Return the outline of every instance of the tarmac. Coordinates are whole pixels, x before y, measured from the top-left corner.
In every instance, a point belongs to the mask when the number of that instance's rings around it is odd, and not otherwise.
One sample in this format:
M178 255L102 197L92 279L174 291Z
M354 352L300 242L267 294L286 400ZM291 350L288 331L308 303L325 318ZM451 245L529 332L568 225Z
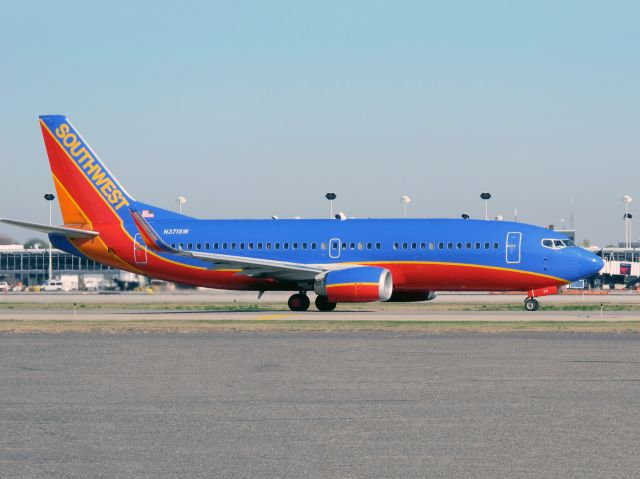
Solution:
M247 312L243 311L207 311L193 310L143 311L135 310L109 311L79 310L74 314L73 307L66 310L0 310L0 320L101 322L106 321L129 322L152 321L298 321L331 321L426 322L510 322L519 321L523 322L536 321L544 322L555 321L591 322L610 321L640 321L640 311L617 311L613 312L587 311L544 311L540 310L535 312L515 311L366 311L359 310L355 311L344 310L329 312L310 311L304 312L293 312L284 310Z
M505 334L401 334L390 332L288 333L218 332L194 334L91 333L81 334L0 334L0 478L186 477L277 478L462 478L636 478L640 467L637 446L640 442L640 334L515 333Z

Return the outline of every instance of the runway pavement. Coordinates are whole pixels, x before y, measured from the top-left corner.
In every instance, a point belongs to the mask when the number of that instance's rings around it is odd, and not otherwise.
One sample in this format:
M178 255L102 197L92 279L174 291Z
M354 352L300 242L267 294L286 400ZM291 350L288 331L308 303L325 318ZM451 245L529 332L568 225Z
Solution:
M20 302L41 303L54 302L83 303L128 304L141 302L148 303L175 302L184 304L207 302L216 303L223 302L258 303L257 292L216 290L208 289L204 290L182 290L171 292L156 292L151 294L140 292L117 293L81 292L70 292L10 293L6 294L0 293L0 302ZM539 299L542 304L583 303L587 304L600 303L640 303L640 294L636 292L613 291L609 294L567 294L548 296ZM471 302L478 303L522 303L525 298L525 294L454 293L440 292L435 300L429 304L444 302L449 303ZM291 292L265 292L261 302L280 302L285 306Z
M173 477L288 478L460 478L637 478L640 462L636 447L640 441L640 335L634 334L432 334L342 333L68 334L0 335L0 477L21 478Z
M78 322L119 321L123 322L156 321L266 321L274 320L295 321L368 321L391 322L421 322L428 321L451 322L477 322L494 321L498 322L531 321L640 321L640 311L602 311L562 311L544 311L540 310L535 312L519 311L381 311L344 310L331 312L308 311L304 312L293 312L285 310L273 311L216 311L184 310L176 311L148 310L123 310L119 311L81 310L74 314L72 307L65 310L0 310L0 320L51 321L74 321Z

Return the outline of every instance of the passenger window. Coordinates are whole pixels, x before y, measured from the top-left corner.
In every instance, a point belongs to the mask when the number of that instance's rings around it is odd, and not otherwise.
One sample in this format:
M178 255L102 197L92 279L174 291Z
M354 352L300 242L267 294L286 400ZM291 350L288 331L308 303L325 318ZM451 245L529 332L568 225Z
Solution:
M393 244L393 249L395 250L399 249L399 243L395 242Z
M192 250L193 249L193 245L192 243L188 243L187 248L188 246L188 250Z
M381 249L381 243L376 243L376 249L379 250Z
M298 244L299 243L296 242L292 243L292 248L293 250L297 250L298 248Z
M243 250L244 250L245 245L244 243L240 243L240 249Z
M363 242L359 242L358 245L358 250L363 250L364 248L364 244Z
M280 249L280 243L275 243L275 249L278 250Z
M372 243L367 243L367 249L370 250L372 249Z
M481 249L481 244L480 242L476 242L475 245L475 249L477 250Z
M266 250L271 250L271 243L266 243L265 248L266 246Z
M420 248L423 250L427 249L426 248L426 243L422 242L424 243L421 243Z
M231 243L231 248L232 250L236 248L236 243L234 242Z
M445 243L441 242L439 244L438 242L438 247L440 250L444 249L444 244Z
M447 245L448 250L449 249L453 249L453 243L449 242Z
M210 249L210 243L206 243L205 245L205 249L208 250Z
M435 244L434 242L430 242L429 245L429 250L434 250L435 248Z
M348 243L343 243L342 246L342 250L344 251L348 250Z
M412 242L411 247L413 250L417 249L417 243L413 243Z
M196 244L196 249L199 250L201 249L201 244L199 243Z
M468 242L466 244L466 249L471 249L472 247L472 243Z
M257 249L260 250L262 250L263 245L261 244L263 243L258 243L257 245Z
M350 249L353 250L355 249L355 243L351 242L353 243L350 243Z
M184 247L183 243L180 243L179 246L179 250L183 250L184 248Z
M289 246L289 245L286 241L283 245L283 249L286 250L288 250Z
M254 246L254 244L252 243L248 243L248 248L249 250L253 250Z
M499 243L495 242L493 245L493 246L495 250L499 249Z
M456 245L456 247L458 250L462 249L462 243L458 242Z
M327 247L325 242L322 242L321 244L321 248L322 250L326 250ZM311 245L311 249L315 249L315 244L317 243L312 243Z
M403 242L402 247L404 250L408 249L408 243L404 243Z
M486 242L484 244L484 249L488 250L490 247L490 243Z
M302 244L302 249L305 250L307 249L307 244L308 243L304 242ZM313 249L315 249L314 247Z
M176 248L176 244L174 243L172 243L171 246L174 250Z
M228 245L226 242L222 244L222 249L225 249L226 250L228 246Z

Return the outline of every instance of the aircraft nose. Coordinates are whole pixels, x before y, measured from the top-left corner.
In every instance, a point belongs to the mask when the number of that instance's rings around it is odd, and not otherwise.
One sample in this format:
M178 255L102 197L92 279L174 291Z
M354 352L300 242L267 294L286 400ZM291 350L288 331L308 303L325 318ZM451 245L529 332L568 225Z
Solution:
M580 259L580 268L581 278L587 278L592 276L596 274L603 268L605 263L602 258L590 252L586 251L581 251L579 255Z

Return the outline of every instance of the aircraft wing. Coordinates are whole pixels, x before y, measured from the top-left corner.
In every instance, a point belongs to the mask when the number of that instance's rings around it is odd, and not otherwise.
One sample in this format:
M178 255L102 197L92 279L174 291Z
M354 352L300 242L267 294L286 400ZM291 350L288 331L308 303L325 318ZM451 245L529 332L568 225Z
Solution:
M99 232L89 230L85 230L77 228L45 225L46 224L33 223L16 220L6 219L0 218L0 222L15 226L33 230L43 233L53 233L72 239L88 239L99 235Z
M305 282L314 280L317 275L332 269L332 265L321 265L307 264L241 256L193 251L180 250L172 247L166 243L139 212L133 208L129 208L134 220L147 246L152 250L195 258L211 263L211 269L239 269L235 274L260 278L272 278L282 281Z

